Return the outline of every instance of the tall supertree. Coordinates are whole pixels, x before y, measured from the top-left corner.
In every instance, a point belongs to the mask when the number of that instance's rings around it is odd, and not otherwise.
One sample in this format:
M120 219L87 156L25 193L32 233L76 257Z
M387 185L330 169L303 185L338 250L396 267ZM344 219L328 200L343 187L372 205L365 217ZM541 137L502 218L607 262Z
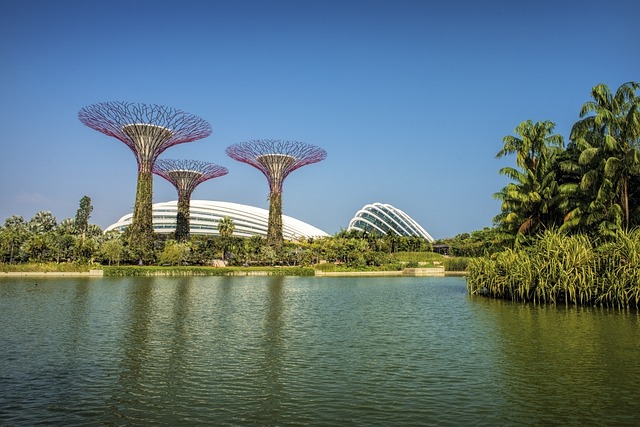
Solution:
M196 116L173 108L149 104L122 102L104 102L90 105L81 109L78 115L80 121L89 127L105 134L116 138L127 145L135 155L138 166L137 190L130 235L130 246L141 259L149 259L152 254L152 238L153 234L152 213L152 205L153 165L160 154L168 148L177 144L189 142L204 138L211 134L211 127L208 122Z
M268 244L278 252L282 249L283 241L282 210L282 189L285 178L293 171L305 165L315 163L325 159L327 154L325 150L302 142L281 140L265 139L261 140L253 140L229 146L226 150L227 155L236 160L250 165L261 171L267 178L270 189L269 198L270 202L267 240Z
M153 167L153 173L157 174L173 184L178 193L177 213L175 235L176 241L187 241L189 237L190 223L190 201L192 193L199 184L205 181L225 175L229 172L226 168L216 164L194 160L162 159L158 159Z

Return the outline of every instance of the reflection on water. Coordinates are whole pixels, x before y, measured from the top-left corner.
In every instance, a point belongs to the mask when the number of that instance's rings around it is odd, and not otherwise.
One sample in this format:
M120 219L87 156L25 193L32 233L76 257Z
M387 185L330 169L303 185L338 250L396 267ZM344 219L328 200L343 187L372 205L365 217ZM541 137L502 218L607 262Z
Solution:
M284 385L283 363L285 359L283 330L284 324L283 296L284 292L284 277L276 277L267 284L266 304L263 321L261 325L261 338L259 342L258 363L259 393L263 396L258 405L257 414L269 414L268 418L259 421L269 424L269 418L276 419L283 419L284 411L286 405L282 403L287 400L287 389Z
M541 307L467 296L463 278L399 278L190 277L162 278L44 279L37 283L27 279L0 279L0 425L62 424L67 425L284 425L293 424L330 425L634 425L640 410L636 389L640 379L640 318L637 313L597 309Z
M530 412L539 408L548 408L534 417L538 424L585 425L601 418L603 414L611 414L606 424L622 424L633 425L640 409L636 395L626 386L632 377L636 382L640 377L640 365L638 361L640 345L639 315L635 312L615 312L598 308L541 307L500 302L492 302L489 312L495 317L496 341L504 358L503 368L505 373L503 380L507 399L513 408L518 404L525 410L508 415L506 419L513 423L531 423ZM559 406L559 400L567 403Z

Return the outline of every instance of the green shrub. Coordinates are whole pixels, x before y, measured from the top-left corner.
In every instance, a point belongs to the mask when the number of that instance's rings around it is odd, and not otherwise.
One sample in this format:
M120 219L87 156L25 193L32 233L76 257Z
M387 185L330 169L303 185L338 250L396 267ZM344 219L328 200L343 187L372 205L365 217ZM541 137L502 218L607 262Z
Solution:
M444 267L446 271L466 271L469 263L469 258L465 257L454 257L452 258L444 258L443 263Z
M175 267L137 266L112 266L110 267L104 267L104 276L220 276L241 275L257 271L265 272L268 276L312 276L315 274L314 269L305 267L278 267L274 268L268 267L264 268L242 267L207 267L197 266Z
M440 254L432 252L398 252L392 255L392 256L396 261L401 262L432 263L435 261L443 262L442 261L444 257Z
M332 263L322 263L318 264L315 264L314 267L317 270L325 272L332 272L337 270L337 268L336 264Z

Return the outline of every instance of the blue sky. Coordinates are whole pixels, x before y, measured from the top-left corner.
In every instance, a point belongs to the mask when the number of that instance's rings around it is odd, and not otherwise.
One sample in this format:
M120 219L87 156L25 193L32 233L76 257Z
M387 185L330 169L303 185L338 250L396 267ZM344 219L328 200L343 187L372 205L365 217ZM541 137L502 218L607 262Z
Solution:
M268 208L268 184L260 172L225 155L226 146L247 140L266 138L303 141L326 149L327 160L295 170L284 183L283 212L332 233L347 227L350 218L366 203L387 202L409 214L437 239L488 227L501 207L491 196L508 182L497 171L513 160L495 158L505 136L524 120L552 120L565 140L593 86L602 82L614 89L626 81L640 81L640 4L637 0L587 1L366 1L362 0L284 1L66 1L2 0L0 12L0 221L16 213L27 220L40 210L50 210L58 220L74 216L82 195L91 197L94 208L91 222L105 228L133 209L137 164L126 145L80 124L76 114L83 106L104 101L127 101L160 104L188 111L209 121L214 131L208 138L170 148L160 157L209 161L229 168L228 175L200 184L192 199L224 200ZM154 202L176 200L176 190L159 176L154 180Z

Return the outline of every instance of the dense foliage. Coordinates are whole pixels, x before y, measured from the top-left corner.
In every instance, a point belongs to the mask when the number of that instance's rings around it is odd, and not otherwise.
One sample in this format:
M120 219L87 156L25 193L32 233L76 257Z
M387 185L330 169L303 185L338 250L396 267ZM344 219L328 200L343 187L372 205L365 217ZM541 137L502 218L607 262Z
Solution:
M530 245L519 245L501 252L492 257L480 257L469 260L467 284L469 293L534 303L553 303L583 305L598 305L617 308L640 307L640 228L630 232L619 230L606 243L597 245L586 234L566 235L557 231L545 231Z
M640 307L640 98L636 93L640 85L634 82L622 84L613 94L605 84L596 85L591 91L592 99L584 104L579 113L580 119L572 127L570 141L565 150L563 137L553 134L554 124L549 121L534 123L526 120L515 129L516 136L506 136L497 157L516 154L516 168L506 167L499 171L513 180L494 196L502 201L501 212L494 220L493 238L484 240L485 248L490 240L494 244L485 250L485 256L470 260L468 268L468 289L470 293L527 302L626 307ZM493 251L489 248L501 246L501 250Z
M169 267L176 266L272 266L293 267L308 266L324 263L331 268L362 269L400 269L404 266L436 266L440 256L431 252L432 246L427 240L416 237L403 237L391 234L383 235L343 230L331 237L284 242L281 252L277 253L264 237L241 238L233 235L235 227L231 218L225 217L218 224L218 236L205 236L195 235L184 241L175 240L173 235L152 235L151 250L145 257L144 264ZM91 212L90 199L86 196L81 201L76 220L66 219L58 223L50 212L39 212L28 222L16 215L8 218L0 229L0 264L49 263L61 263L87 265L95 263L114 267L140 264L139 246L132 244L130 229L121 232L111 232L104 234L100 228L87 222Z
M539 122L525 121L515 129L516 136L506 136L497 157L515 154L517 167L505 167L499 171L513 181L494 196L502 202L501 212L495 219L496 226L506 240L523 242L547 229L557 228L570 234L586 234L594 238L611 236L619 230L630 230L640 225L640 98L636 93L640 85L634 82L622 84L614 94L605 84L596 85L591 92L593 100L584 103L579 114L581 119L572 126L570 141L565 150L563 137L553 134L555 124L549 121Z
M497 227L486 227L481 230L477 230L470 233L461 233L451 238L441 239L435 242L435 247L442 246L446 248L446 254L455 257L477 257L499 252L510 245L509 239L505 239L504 233L500 231Z
M89 263L93 261L100 244L105 238L100 227L88 224L88 219L92 210L90 198L84 196L81 200L75 220L70 218L65 219L58 223L55 217L49 211L41 211L37 213L29 221L25 221L21 216L13 215L5 220L4 226L0 226L0 262L4 263L35 262L62 262Z

